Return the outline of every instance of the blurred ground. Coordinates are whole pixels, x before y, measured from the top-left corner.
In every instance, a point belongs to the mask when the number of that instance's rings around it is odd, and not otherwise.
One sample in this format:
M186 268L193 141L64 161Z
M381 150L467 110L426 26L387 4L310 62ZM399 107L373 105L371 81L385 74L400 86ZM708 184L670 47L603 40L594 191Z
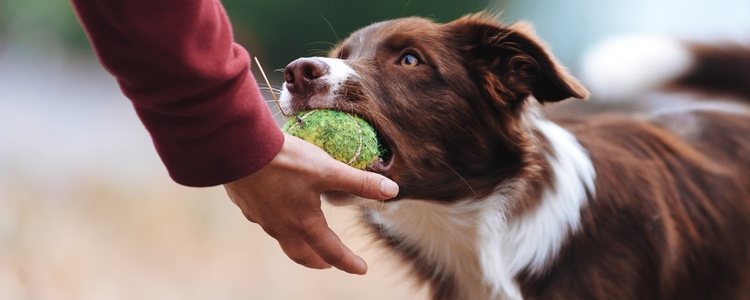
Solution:
M355 276L332 270L307 270L286 258L276 243L257 226L246 221L220 188L198 189L180 187L169 180L150 143L148 136L109 75L92 62L32 53L8 51L0 55L0 229L0 299L421 299L425 294L411 283L386 251L371 243L364 228L358 226L358 215L354 210L324 207L332 227L352 249L367 260L371 269L367 276Z

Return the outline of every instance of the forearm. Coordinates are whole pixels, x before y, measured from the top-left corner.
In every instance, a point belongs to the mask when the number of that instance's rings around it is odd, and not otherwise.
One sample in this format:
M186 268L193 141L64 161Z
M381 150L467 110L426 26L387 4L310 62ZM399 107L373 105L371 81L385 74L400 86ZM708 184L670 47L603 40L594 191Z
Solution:
M123 92L133 103L136 111L151 135L157 150L174 180L182 184L193 186L208 186L235 180L258 170L273 158L281 147L283 137L272 118L249 69L250 64L247 52L240 46L232 42L231 28L221 3L215 0L196 1L162 0L73 0L74 5L101 62L117 79Z

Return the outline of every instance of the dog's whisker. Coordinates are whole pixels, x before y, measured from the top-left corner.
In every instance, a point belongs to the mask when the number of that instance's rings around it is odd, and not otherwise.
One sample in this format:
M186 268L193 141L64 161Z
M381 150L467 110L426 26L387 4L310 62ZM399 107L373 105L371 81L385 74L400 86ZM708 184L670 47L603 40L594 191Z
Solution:
M401 13L401 14L399 15L404 16L404 14L409 5L414 1L412 0L410 0L406 2L402 8Z
M311 46L309 45L323 44L331 46L335 45L336 43L325 41L313 41L315 42L310 42L305 45Z
M436 157L432 158L444 165L452 172L465 184L475 197L478 196L478 195L475 190L465 178L458 173L455 169L445 162L440 159Z
M313 49L309 51L308 52L310 56L327 56L328 52L327 50L319 49Z
M321 18L323 18L323 19L326 23L332 32L336 40L340 40L340 39L334 28L330 22L325 16L321 14Z

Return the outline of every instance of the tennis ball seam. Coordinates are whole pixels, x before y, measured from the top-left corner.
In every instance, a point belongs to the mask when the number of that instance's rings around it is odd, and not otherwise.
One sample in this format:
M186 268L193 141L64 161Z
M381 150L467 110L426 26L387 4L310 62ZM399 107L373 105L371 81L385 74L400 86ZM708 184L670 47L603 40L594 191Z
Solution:
M361 154L361 152L363 144L363 135L361 125L357 121L351 114L347 114L357 126L358 134L358 145L354 155L347 163L349 166L353 163L358 159Z

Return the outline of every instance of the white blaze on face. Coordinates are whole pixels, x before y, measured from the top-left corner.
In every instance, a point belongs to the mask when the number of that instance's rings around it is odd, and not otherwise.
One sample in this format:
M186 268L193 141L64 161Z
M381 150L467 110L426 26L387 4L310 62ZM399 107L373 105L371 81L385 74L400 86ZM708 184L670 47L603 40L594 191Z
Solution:
M327 101L333 100L336 91L351 77L358 77L357 73L348 65L343 60L339 59L320 57L311 57L311 58L326 64L328 68L328 72L329 73L315 80L320 80L326 83L330 88L326 95L317 95L316 99L322 98ZM284 83L280 98L281 106L285 113L291 113L291 104L294 99L292 94L287 89ZM324 106L330 106L331 103L315 103ZM298 99L295 101L302 101Z
M330 83L332 87L336 87L342 84L349 78L358 76L356 72L348 65L343 61L345 60L330 58L320 57L316 57L315 59L325 62L329 67L329 74L323 77ZM331 89L335 91L335 88Z

